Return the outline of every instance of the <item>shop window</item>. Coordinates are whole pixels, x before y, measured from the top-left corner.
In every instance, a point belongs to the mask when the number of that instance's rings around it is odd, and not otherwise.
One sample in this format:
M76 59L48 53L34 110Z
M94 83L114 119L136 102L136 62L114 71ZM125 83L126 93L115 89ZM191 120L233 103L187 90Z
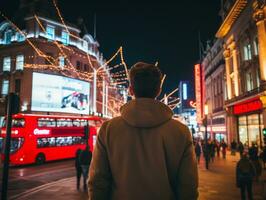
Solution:
M252 59L251 46L252 45L248 44L244 46L244 61L247 61Z
M61 40L64 45L68 45L69 43L69 35L66 31L62 31Z
M3 80L2 85L2 91L1 92L2 96L6 96L8 94L9 90L9 80Z
M65 65L65 58L62 56L60 56L59 59L59 65L62 69Z
M247 123L246 116L242 116L238 118L239 130L239 140L244 144L248 144L248 136Z
M260 132L259 119L259 115L257 114L252 114L254 115L249 115L248 118L248 127L249 143L250 147L252 144L253 143L255 143L259 145L260 143L260 138L259 136Z
M24 66L24 55L17 55L16 58L16 70L23 70Z
M246 81L247 91L252 91L250 90L254 89L253 79L252 74L251 72L247 72L246 75Z
M50 40L54 40L55 36L55 28L51 26L47 26L46 29L46 34L48 39Z
M10 71L11 67L11 57L4 57L3 60L3 71Z

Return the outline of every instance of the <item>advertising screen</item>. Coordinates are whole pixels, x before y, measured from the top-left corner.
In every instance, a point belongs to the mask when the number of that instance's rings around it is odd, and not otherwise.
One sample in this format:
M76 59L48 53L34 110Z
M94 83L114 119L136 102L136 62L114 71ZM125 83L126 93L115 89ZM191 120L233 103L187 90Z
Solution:
M32 98L31 111L58 112L72 113L83 114L89 114L91 104L89 100L90 90L90 83L66 77L55 75L51 75L40 73L33 72L32 89Z

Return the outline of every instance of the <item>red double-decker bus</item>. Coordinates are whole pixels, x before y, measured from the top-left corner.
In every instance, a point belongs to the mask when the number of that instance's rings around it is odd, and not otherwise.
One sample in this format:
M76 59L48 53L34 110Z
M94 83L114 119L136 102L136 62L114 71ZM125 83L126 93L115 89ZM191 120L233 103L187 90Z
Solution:
M49 161L71 158L75 157L75 154L78 149L85 149L86 141L93 152L93 148L96 141L97 131L102 122L100 117L85 117L63 116L40 115L28 114L17 114L13 116L11 134L10 164L15 165L20 165L36 163L39 164ZM0 136L0 142L1 158L4 158L3 152L6 133L5 120L4 120ZM88 141L85 140L85 133L84 126L89 125L89 134Z

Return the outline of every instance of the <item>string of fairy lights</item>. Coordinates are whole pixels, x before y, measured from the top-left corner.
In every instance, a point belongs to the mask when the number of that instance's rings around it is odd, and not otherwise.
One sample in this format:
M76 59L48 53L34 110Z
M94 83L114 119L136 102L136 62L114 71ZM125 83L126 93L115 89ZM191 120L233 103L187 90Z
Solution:
M26 32L21 30L20 28L1 12L0 15L20 34L25 38L26 44L29 44L36 53L35 55L24 56L24 60L28 60L38 58L43 58L48 63L44 64L38 64L24 63L24 68L43 71L50 71L54 73L58 73L68 77L74 78L90 82L96 81L96 88L102 96L106 96L108 100L106 103L107 110L114 116L118 115L120 107L125 103L120 95L114 95L114 91L117 91L118 86L126 87L129 82L128 67L124 59L123 46L119 47L117 51L107 60L106 60L101 64L95 56L90 54L90 51L86 52L81 50L78 50L55 40L45 41L55 45L58 50L58 56L54 56L48 55L37 46L35 45L33 40L28 36ZM71 33L68 28L57 4L55 0L52 0L58 16L65 30L69 35L70 37L81 40L81 38ZM81 70L74 66L70 60L69 55L78 57L86 61L85 63L90 69ZM175 98L167 103L171 109L175 109L180 103L180 98ZM33 15L35 20L39 26L43 34L47 35L46 29L37 15ZM176 88L162 99L161 100L162 102L170 97L179 90ZM106 93L102 93L103 79L106 83L105 84L108 89L113 92ZM63 57L64 59L64 66L60 66L59 60ZM162 87L166 77L164 74L161 84ZM102 104L104 103L95 98L98 104ZM118 64L113 62L117 61L118 58ZM159 64L156 61L156 66Z

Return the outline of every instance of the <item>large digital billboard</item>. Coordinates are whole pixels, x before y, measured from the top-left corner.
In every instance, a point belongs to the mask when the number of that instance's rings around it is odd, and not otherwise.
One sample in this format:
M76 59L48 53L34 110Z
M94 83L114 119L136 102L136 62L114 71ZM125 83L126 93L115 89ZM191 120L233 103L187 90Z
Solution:
M83 114L89 114L91 104L89 96L90 94L90 83L66 77L55 75L51 75L42 73L38 73L34 72L33 74L32 87L32 92L31 111L58 112L72 113Z

